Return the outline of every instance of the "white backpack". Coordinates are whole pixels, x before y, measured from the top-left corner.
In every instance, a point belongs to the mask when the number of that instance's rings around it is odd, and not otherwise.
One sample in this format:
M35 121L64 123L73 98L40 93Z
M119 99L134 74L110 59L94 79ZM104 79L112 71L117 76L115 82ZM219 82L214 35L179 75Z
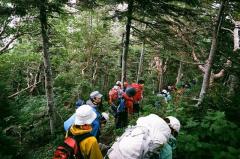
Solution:
M139 118L139 119L136 126L129 126L122 135L123 136L119 137L108 151L107 155L109 159L146 159L150 158L153 154L154 153L159 154L160 150L161 147L167 142L168 138L169 135L170 137L170 129L168 126L161 118L154 114L148 116ZM146 127L145 124L149 124ZM161 125L159 128L159 124Z
M117 138L117 140L116 141L108 151L107 156L108 154L109 159L139 159L143 158L143 157L147 151L146 150L150 142L149 133L148 129L144 128L145 127L132 126L127 128L121 137Z

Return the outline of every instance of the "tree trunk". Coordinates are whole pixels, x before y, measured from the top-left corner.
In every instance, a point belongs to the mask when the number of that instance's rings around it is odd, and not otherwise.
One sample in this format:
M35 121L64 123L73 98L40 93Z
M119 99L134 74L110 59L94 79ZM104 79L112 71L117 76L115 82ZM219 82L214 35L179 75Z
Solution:
M122 83L127 80L126 70L127 68L127 61L129 46L130 36L131 22L132 18L133 6L133 0L129 0L128 3L127 19L126 30L126 37L124 43L123 55L122 60L122 75L121 79Z
M229 86L228 96L232 96L235 95L236 91L237 87L238 89L239 78L238 77L234 75L230 75L229 78L230 83Z
M155 94L155 88L156 88L155 84L155 80L153 78L152 82L152 86L153 90L152 88L152 94Z
M174 85L178 85L183 75L182 72L182 63L180 60L179 64L178 73L176 80L176 84Z
M234 41L234 51L233 49L234 52L240 49L239 39L240 41L239 36L240 21L237 21L233 24L235 24L234 33L233 31Z
M124 45L125 33L122 34L121 47L120 52L119 63L119 67L122 68L123 55L124 51Z
M143 40L141 52L139 63L137 75L137 82L138 82L141 75L142 70L143 60L145 48L145 41Z
M160 70L158 78L159 82L158 87L158 92L160 93L163 87L163 72L161 71Z
M55 114L54 99L52 79L52 73L50 59L49 46L48 29L47 25L48 27L47 17L46 6L45 6L47 1L45 0L43 2L42 0L39 8L40 12L41 34L42 34L43 50L43 60L44 64L45 82L45 87L46 95L47 99L48 113L50 120L50 127L51 133L53 136L55 129L55 119L56 115Z
M217 19L213 33L212 42L210 51L208 59L208 62L206 64L206 68L202 84L202 86L199 97L199 100L196 106L199 106L202 102L206 93L207 89L209 85L209 80L211 73L211 69L213 62L214 56L217 48L218 40L219 29L220 29L223 17L223 14L224 8L226 4L226 0L223 0L220 7L218 14Z

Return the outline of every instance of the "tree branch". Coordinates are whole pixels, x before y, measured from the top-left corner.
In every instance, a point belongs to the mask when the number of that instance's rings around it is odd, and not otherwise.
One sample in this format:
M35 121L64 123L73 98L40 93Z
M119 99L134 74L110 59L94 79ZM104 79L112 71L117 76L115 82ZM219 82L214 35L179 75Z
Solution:
M227 28L221 27L222 30L225 30L231 32L233 35L233 31L232 30Z
M24 91L25 91L38 84L42 82L41 81L37 82L37 83L23 89L18 92L15 93L7 97L10 98L15 97L16 96Z
M4 53L3 52L7 50L10 44L11 44L21 35L19 34L18 34L12 38L6 45L1 48L0 49L0 55Z

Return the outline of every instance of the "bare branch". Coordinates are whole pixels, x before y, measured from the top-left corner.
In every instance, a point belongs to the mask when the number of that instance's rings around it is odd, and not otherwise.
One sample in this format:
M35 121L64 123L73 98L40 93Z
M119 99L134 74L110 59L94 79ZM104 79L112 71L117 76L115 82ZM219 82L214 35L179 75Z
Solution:
M222 27L221 29L224 30L231 32L233 35L233 31L230 29Z
M21 35L18 34L12 38L6 45L1 48L0 49L0 55L4 53L3 52L7 50L10 44L11 44Z
M216 79L224 76L224 74L225 70L223 69L218 72L220 73L214 74L214 79Z
M37 83L23 89L18 92L15 93L7 97L10 98L14 97L23 92L27 90L40 83L42 82L41 81L37 82Z

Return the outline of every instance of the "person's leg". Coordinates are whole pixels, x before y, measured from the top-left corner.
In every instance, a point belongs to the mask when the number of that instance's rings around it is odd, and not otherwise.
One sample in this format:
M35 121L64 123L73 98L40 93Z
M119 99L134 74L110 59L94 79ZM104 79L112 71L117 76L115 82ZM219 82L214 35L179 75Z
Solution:
M139 102L137 102L133 104L133 110L134 114L137 114L139 116L140 107Z
M123 113L122 111L122 118L123 124L122 122L123 125L121 126L126 127L128 124L128 113L126 109Z

